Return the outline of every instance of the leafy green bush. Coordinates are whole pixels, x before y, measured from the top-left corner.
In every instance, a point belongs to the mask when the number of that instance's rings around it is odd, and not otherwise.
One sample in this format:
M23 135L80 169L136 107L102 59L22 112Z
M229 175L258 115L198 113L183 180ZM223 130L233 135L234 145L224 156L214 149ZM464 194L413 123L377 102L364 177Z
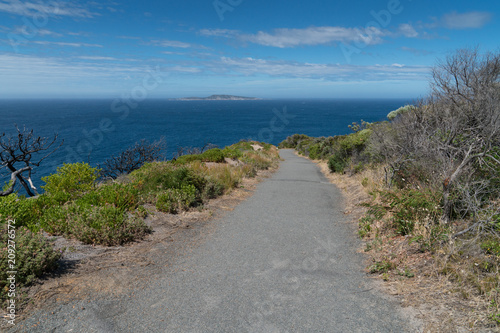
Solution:
M21 288L30 285L36 278L57 267L57 262L62 253L54 251L53 246L42 234L34 233L23 227L16 229L15 238L15 264L17 273L16 276L16 284L17 288ZM13 248L8 248L9 233L5 224L1 229L0 240L0 300L6 300L8 295L7 272L13 270L9 268L9 250L14 253ZM20 289L17 289L18 294Z
M63 207L51 207L43 217L41 224L44 230L52 234L71 236L87 244L118 245L137 239L144 237L150 230L144 222L132 216L130 216L121 209L108 204L104 206L80 205L72 203Z
M41 195L35 198L26 198L17 196L17 194L12 194L5 197L0 197L0 225L10 219L16 220L17 226L25 226L32 231L38 231L39 227L38 222L46 209L50 207L58 204L57 202L47 195Z
M201 154L201 161L206 162L213 162L220 163L224 162L224 154L222 150L218 148L214 148L206 151Z
M225 189L224 185L220 182L215 179L208 178L205 186L202 193L201 194L201 198L204 202L206 200L215 198L223 194Z
M88 205L103 206L107 204L113 205L115 207L127 210L132 210L137 208L139 200L139 190L131 184L120 184L117 183L113 184L107 184L98 187L92 191L87 193L77 200L76 202L81 205Z
M412 232L417 221L427 221L434 224L438 222L439 218L442 214L442 208L440 207L441 193L432 191L428 189L417 190L413 189L406 189L399 191L389 191L383 192L381 197L384 202L388 203L393 214L393 224L398 233L402 235L406 235Z
M196 202L196 188L192 185L184 185L179 189L174 188L172 189L168 189L157 196L156 208L161 211L170 213L175 214L182 210L186 210Z
M252 143L248 141L241 141L237 143L230 146L230 148L235 149L242 151L253 151Z
M336 173L343 173L347 165L347 161L339 154L333 154L328 160L328 166L330 171Z
M295 149L300 142L304 140L309 139L309 136L302 134L295 134L293 135L288 137L277 146L281 149L286 148L284 149L289 148Z
M99 176L99 169L90 167L90 165L83 163L75 163L73 164L65 164L61 167L57 167L57 173L41 178L47 184L41 187L51 195L64 197L67 196L72 199L76 198L93 189Z
M243 155L241 151L241 150L234 148L229 147L225 147L222 151L224 157L233 159L237 159L242 157Z
M174 188L180 189L183 184L192 185L201 193L205 185L206 181L202 176L196 174L190 169L186 167L180 167L170 164L172 163L156 162L154 163L148 163L140 169L132 172L130 176L140 193L155 193Z
M178 157L173 163L178 165L182 165L190 163L194 161L211 162L220 163L224 162L224 154L222 150L218 148L214 148L206 151L201 154L185 155Z
M308 150L309 154L309 158L313 159L314 160L320 159L321 156L320 151L320 144L318 143L310 146Z
M500 243L498 239L489 239L482 242L481 243L481 248L486 252L484 253L491 254L496 256L500 256Z
M381 261L377 261L372 265L369 268L370 273L386 273L391 270L395 268L396 268L395 264L388 260L383 260Z
M399 115L403 114L415 109L415 106L411 105L406 105L402 107L401 107L396 110L390 112L387 116L388 119L392 121L393 120Z

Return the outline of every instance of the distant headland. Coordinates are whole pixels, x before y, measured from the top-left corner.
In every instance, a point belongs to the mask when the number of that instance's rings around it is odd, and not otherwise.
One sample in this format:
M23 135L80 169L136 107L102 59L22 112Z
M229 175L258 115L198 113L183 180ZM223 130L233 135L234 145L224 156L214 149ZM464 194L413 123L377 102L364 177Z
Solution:
M193 97L177 98L172 100L176 100L187 101L198 100L260 100L260 98L252 97L247 97L228 95L212 95L208 97Z

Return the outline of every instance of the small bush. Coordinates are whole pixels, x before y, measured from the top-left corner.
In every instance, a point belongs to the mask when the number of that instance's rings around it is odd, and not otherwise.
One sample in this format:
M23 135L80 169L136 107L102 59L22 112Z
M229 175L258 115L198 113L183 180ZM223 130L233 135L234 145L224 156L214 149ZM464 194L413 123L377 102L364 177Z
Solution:
M416 221L428 221L429 223L436 224L442 214L442 210L440 206L441 194L438 192L434 192L429 189L421 190L408 189L395 192L397 191L387 191L382 194L382 199L389 204L394 216L393 219L393 224L397 232L403 235L412 234Z
M251 165L257 169L258 170L265 170L269 169L272 165L272 160L258 152L252 152L254 151L250 152L246 152L243 157L242 160L243 162Z
M109 204L121 209L130 210L137 208L139 199L139 190L131 184L108 184L100 186L94 190L84 195L79 199L76 202L81 205L87 205L102 206Z
M308 150L309 154L309 158L313 159L314 160L320 159L321 156L320 151L320 147L319 143L317 144L311 145Z
M487 254L491 254L496 256L500 256L500 241L499 243L498 239L488 239L490 240L486 240L481 243L481 249Z
M142 220L130 216L123 210L110 205L101 206L83 205L74 203L61 207L53 207L47 211L40 223L44 230L52 234L73 237L87 244L98 244L110 246L114 245L118 245L144 237L150 230Z
M328 166L330 171L336 173L343 173L347 165L347 161L339 154L333 154L328 160Z
M201 193L205 185L206 181L203 177L197 174L187 167L180 167L173 165L170 163L149 163L142 167L142 168L131 173L131 178L138 189L140 193L155 193L174 188L180 189L184 184L188 185L192 185Z
M57 267L57 260L61 257L61 253L54 251L53 246L43 235L34 233L23 227L16 229L15 240L15 252L16 280L17 292L19 293L19 288L30 285L36 278L42 276L45 272L49 272ZM9 235L6 224L2 228L0 236L0 300L6 300L8 295L7 272L13 270L9 268L9 250L8 245Z
M0 197L0 224L10 219L16 220L17 226L25 226L32 231L38 231L39 227L38 223L45 211L45 210L54 205L58 205L58 202L46 195L41 195L35 198L30 198L18 197L17 194L12 194L6 197Z
M99 169L90 167L90 165L83 163L76 163L72 164L65 164L61 167L57 167L57 173L41 178L47 184L41 187L51 195L67 195L72 199L77 197L93 189L94 189L96 180L99 176Z
M221 163L225 161L224 154L222 150L218 148L214 148L201 153L202 154L185 155L178 157L173 163L178 165L182 165L190 163L195 161L210 162Z
M386 273L395 268L395 265L391 262L388 260L384 260L380 261L377 261L372 265L368 268L370 273Z
M214 148L206 151L201 154L201 161L206 162L212 162L221 163L225 161L224 159L224 155L222 150L218 148Z
M234 160L242 157L243 155L241 151L241 150L234 148L229 147L225 147L222 151L224 157L233 159Z
M159 194L157 198L156 208L161 211L170 213L175 214L183 210L186 210L196 202L196 188L192 185L185 185L180 189L169 189L164 192Z
M201 195L202 200L204 201L215 198L223 194L225 189L223 184L217 180L215 179L208 179L208 180Z
M280 143L278 147L281 149L286 148L292 148L292 149L296 148L299 143L304 140L308 139L310 138L306 135L302 134L295 134L293 135L288 137L283 141Z

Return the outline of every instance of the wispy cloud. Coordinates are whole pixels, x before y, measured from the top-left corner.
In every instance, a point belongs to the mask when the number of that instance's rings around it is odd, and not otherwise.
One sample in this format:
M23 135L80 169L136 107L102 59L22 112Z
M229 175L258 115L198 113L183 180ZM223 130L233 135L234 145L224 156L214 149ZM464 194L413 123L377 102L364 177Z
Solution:
M308 78L324 79L335 81L344 81L363 80L367 81L394 80L426 80L430 69L425 66L407 66L399 64L385 65L360 66L335 64L305 63L285 61L274 61L262 59L248 58L235 58L223 57L213 65L217 67L214 71L236 72L246 75L258 75L264 74L272 76L285 77Z
M59 33L45 29L38 29L36 33L40 36L45 36L62 37L63 35ZM27 36L28 35L32 32L26 30L29 29L25 26L17 26L13 31L14 34L19 34Z
M154 45L162 47L166 47L183 48L189 48L193 46L191 44L179 41L167 40L153 40L152 39L151 44Z
M107 61L116 61L120 59L118 59L113 57L97 56L79 56L78 59L89 60L97 60L102 61L100 60Z
M419 36L419 34L411 24L401 24L398 29L398 32L406 37L411 38L415 38Z
M80 47L103 47L102 45L96 44L81 43L65 42L61 42L43 41L33 41L34 44L45 45L54 45L61 46Z
M443 16L442 20L443 24L446 28L453 29L475 29L480 28L487 24L492 18L492 14L487 12L483 12L473 11L475 12L459 13L455 12L449 13Z
M91 12L88 10L72 2L64 1L50 1L48 4L41 1L28 1L22 2L18 0L0 0L0 12L6 12L11 14L24 15L28 15L41 14L57 16L83 17L88 18L93 17L100 14Z
M18 55L0 54L0 86L18 84L20 89L23 85L33 84L46 86L49 81L55 90L62 84L69 82L74 82L80 84L90 84L94 86L100 81L112 80L110 81L116 84L116 80L124 77L139 78L142 80L143 76L151 70L151 67L143 62L139 62L133 66L129 64L110 63L104 59L100 60L94 57L92 62L65 58L32 56ZM193 66L172 65L163 67L161 72L170 73L195 73L201 70Z
M375 27L361 28L356 28L334 27L325 26L323 27L311 27L303 29L292 29L286 28L276 29L271 32L260 31L255 34L245 34L235 30L219 29L206 29L200 30L200 34L207 36L213 36L239 39L243 41L261 45L282 48L291 48L300 46L325 45L337 42L357 42L372 45L383 42L382 37L387 35L387 32Z
M427 50L419 49L404 46L400 48L402 49L400 50L406 51L404 52L409 52L417 56L423 56L432 54L433 52Z

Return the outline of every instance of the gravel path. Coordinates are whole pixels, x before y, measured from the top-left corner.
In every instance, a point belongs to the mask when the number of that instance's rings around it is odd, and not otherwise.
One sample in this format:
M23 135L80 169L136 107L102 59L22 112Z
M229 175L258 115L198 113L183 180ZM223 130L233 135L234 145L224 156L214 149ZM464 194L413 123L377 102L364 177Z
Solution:
M216 231L207 237L205 242L188 255L180 256L172 267L165 268L164 273L140 286L131 294L109 300L76 301L36 313L19 325L15 331L52 332L334 332L410 332L414 331L396 302L378 292L374 281L366 277L362 255L356 252L360 245L352 226L348 225L344 216L340 191L328 182L313 163L296 155L288 149L280 153L285 160L274 176L259 185L254 195L216 222Z

